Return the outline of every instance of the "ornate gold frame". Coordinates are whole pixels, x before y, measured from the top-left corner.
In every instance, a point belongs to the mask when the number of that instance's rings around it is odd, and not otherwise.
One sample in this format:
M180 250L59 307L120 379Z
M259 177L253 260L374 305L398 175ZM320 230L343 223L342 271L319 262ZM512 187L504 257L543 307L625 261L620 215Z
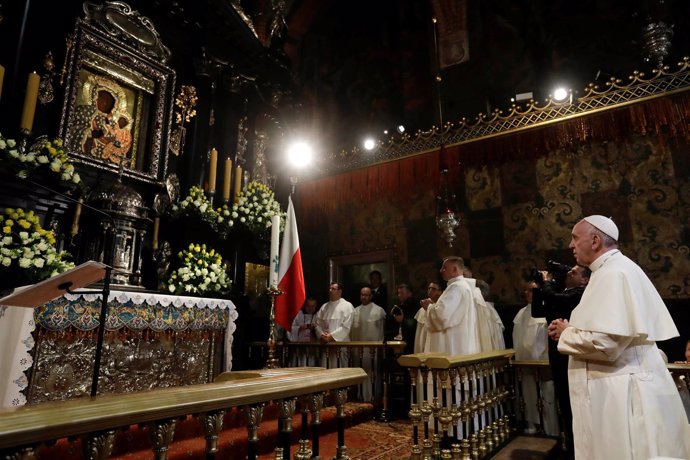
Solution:
M74 45L68 61L69 67L60 127L60 136L64 139L66 149L73 161L100 170L117 172L124 154L127 160L124 165L123 175L144 182L162 184L167 170L167 154L170 132L175 81L175 72L164 64L170 52L160 43L159 37L149 20L122 2L107 2L99 6L88 2L84 6L86 18L77 21L74 33ZM98 108L97 93L110 93L115 102L105 113Z

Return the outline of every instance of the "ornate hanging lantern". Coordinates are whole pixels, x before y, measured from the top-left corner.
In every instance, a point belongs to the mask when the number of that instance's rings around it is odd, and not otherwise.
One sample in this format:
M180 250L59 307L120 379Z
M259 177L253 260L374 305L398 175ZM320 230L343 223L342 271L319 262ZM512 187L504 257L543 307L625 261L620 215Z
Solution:
M437 198L436 225L441 232L443 238L450 247L453 247L453 243L456 238L455 229L459 227L461 219L460 214L456 212L455 194L452 189L450 183L447 169L443 169L441 172L439 193Z

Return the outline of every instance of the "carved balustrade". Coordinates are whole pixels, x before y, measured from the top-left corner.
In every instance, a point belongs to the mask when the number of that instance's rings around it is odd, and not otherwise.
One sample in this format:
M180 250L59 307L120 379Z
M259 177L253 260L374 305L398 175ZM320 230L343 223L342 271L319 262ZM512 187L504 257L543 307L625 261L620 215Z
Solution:
M412 403L409 415L412 422L412 459L436 459L440 458L465 459L485 458L493 454L511 438L509 423L514 413L511 402L512 392L512 377L509 362L514 353L512 349L470 355L452 356L442 353L425 353L401 356L397 361L410 372L412 387Z

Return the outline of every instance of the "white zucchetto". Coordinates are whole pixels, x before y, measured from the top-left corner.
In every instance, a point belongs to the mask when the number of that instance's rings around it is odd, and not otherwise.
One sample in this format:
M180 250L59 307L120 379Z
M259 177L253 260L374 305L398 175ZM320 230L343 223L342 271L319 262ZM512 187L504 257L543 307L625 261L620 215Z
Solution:
M616 241L618 241L619 231L616 225L611 218L606 217L601 215L591 215L583 219L596 228Z

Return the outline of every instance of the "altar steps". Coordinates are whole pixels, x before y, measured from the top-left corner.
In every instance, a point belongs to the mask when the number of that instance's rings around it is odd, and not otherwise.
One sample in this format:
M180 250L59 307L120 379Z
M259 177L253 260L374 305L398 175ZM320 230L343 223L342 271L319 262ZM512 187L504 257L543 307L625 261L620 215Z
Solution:
M190 416L177 422L173 441L167 453L167 460L206 459L204 431L198 418ZM223 428L217 443L219 451L216 458L221 459L244 459L247 455L248 435L244 412L237 408L231 408L224 418ZM153 456L148 427L134 425L116 434L112 452L109 458L123 460L151 460ZM278 437L278 410L276 405L267 405L264 410L264 415L258 435L259 439L257 453L265 458L273 458L269 455L275 450ZM55 445L40 447L37 459L77 460L81 458L81 440L60 439ZM371 420L375 414L371 404L361 403L346 403L346 428ZM328 406L321 411L321 424L319 431L321 436L326 436L336 431L335 406ZM302 421L301 413L297 413L293 418L292 444L296 444L300 436Z

